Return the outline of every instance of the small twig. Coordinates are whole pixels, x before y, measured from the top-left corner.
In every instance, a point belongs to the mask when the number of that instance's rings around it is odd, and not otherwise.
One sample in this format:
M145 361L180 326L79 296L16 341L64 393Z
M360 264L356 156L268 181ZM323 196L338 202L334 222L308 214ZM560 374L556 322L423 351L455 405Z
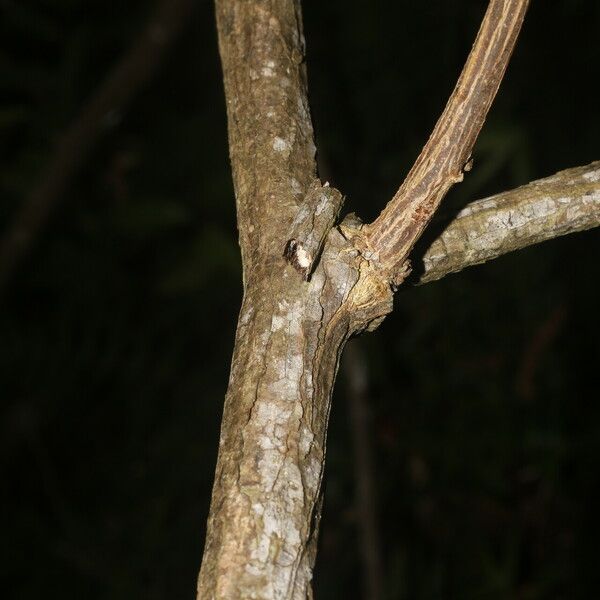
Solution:
M10 278L34 244L39 233L63 199L66 187L83 164L97 143L110 129L111 121L123 112L133 97L155 74L167 50L187 21L196 0L162 0L143 31L123 57L92 96L79 115L58 141L52 157L43 174L13 219L0 243L0 294L6 286Z
M411 283L422 284L439 279L449 274L496 258L504 254L564 235L600 226L600 160L589 165L565 170L551 176L494 196L470 203L453 219L424 252L417 247L411 258L415 267L410 279ZM419 243L426 241L424 236Z
M392 283L399 285L405 274L403 264L448 190L463 178L463 172L471 169L470 154L503 77L517 38L530 0L491 0L473 47L454 90L428 141L398 192L374 222L365 228L368 257L385 272Z
M357 526L361 542L360 546L364 571L364 600L381 600L383 596L384 572L378 524L375 482L375 461L372 453L368 395L368 371L365 358L360 348L360 340L353 340L346 348L343 360L349 403L349 413L354 454L357 521Z

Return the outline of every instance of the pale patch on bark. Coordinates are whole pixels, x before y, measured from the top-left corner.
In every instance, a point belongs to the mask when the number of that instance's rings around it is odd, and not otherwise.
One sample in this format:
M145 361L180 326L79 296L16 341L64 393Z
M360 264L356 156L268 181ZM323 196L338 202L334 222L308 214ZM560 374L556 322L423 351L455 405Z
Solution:
M456 101L439 121L453 124L453 136L443 126L431 139L431 148L445 150L423 158L422 170L413 171L414 201L404 214L401 206L393 207L393 219L379 216L379 234L367 236L349 217L337 228L342 199L340 192L317 180L303 60L303 42L299 0L244 1L216 0L216 11L227 101L230 143L244 273L244 296L224 410L220 445L203 562L199 579L198 598L232 600L241 598L303 600L309 597L316 546L327 427L333 385L343 345L352 334L375 328L392 308L392 286L407 275L406 253L419 233L400 217L407 214L423 227L450 184L461 179L472 146L510 54L527 0L492 0L474 50L453 97ZM571 211L581 228L598 188L592 176L576 179L572 189L555 193L547 187L530 189L528 197L492 198L461 213L425 257L426 275L450 272L539 239L556 235ZM410 227L406 239L400 240L397 224ZM583 196L588 199L577 207L572 201ZM477 59L493 59L489 69ZM300 276L286 261L296 261ZM501 36L507 36L506 44L496 44ZM485 51L486 39L495 51ZM550 223L553 234L542 231ZM476 122L469 130L469 115Z
M587 166L570 169L508 192L474 202L463 209L421 258L424 271L418 279L418 283L432 281L452 272L495 258L501 255L548 239L597 226L600 222L600 161Z
M275 151L280 152L289 153L291 147L289 142L284 139L280 137L275 137L272 146Z
M594 171L586 173L583 176L586 180L592 182L596 182L600 181L600 169L596 170L598 171Z

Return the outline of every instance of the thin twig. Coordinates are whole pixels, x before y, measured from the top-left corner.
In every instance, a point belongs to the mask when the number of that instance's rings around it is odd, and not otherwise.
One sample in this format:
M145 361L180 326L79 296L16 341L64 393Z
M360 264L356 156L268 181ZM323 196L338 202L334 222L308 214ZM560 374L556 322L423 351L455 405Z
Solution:
M25 257L31 250L39 234L64 197L64 191L98 142L110 129L115 117L120 116L136 93L148 82L157 71L168 49L186 23L196 0L161 0L145 28L130 48L91 97L79 115L59 139L51 159L39 181L34 187L13 219L0 243L0 294L7 285L11 276Z
M504 74L521 27L530 0L491 0L473 47L454 90L426 145L397 193L373 223L365 228L368 257L384 271L393 283L399 284L403 278L403 264L448 190L463 178L463 172L470 169L470 157L473 147Z

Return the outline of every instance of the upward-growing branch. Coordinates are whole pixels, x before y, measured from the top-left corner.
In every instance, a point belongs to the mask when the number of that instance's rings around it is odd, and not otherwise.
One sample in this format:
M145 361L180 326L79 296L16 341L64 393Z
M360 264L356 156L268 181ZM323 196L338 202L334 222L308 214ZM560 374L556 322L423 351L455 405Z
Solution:
M461 175L504 72L528 4L527 0L491 0L482 27L454 94L424 150L396 197L371 226L364 227L352 217L332 228L341 204L341 194L316 180L312 127L307 107L300 5L300 0L216 0L217 22L227 101L230 150L236 196L245 285L226 400L204 556L198 583L198 598L248 598L301 600L312 596L311 583L321 506L326 437L332 390L342 349L349 336L376 327L392 308L391 285L400 283L399 269L447 190Z
M386 273L392 283L400 285L406 273L403 264L448 190L456 183L462 181L464 172L471 169L470 157L473 147L504 74L515 44L530 0L491 0L473 47L454 90L426 145L397 193L374 222L365 228L368 257Z

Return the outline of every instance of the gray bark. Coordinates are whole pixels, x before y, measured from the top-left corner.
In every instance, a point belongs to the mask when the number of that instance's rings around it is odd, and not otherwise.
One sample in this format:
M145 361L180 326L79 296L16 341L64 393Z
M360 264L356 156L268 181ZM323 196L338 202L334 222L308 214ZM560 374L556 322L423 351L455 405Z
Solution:
M507 253L560 236L597 227L600 223L600 160L588 165L565 170L554 175L497 195L470 203L456 216L430 246L422 257L415 256L415 282L421 284L439 279L450 273L491 260Z

